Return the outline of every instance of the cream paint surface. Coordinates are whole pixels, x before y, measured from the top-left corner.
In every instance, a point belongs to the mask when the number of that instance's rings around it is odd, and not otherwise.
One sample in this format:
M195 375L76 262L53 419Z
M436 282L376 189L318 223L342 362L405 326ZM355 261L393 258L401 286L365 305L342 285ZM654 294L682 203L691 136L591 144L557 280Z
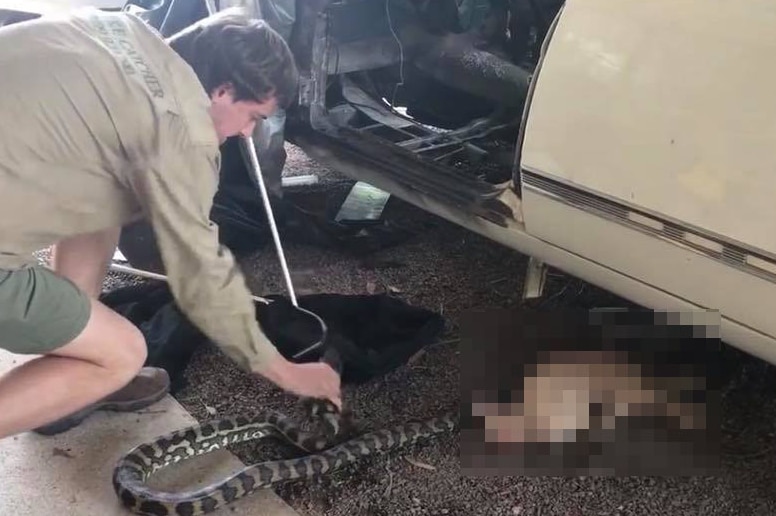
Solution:
M539 75L527 125L521 165L531 169L770 252L776 253L776 186L774 142L776 138L776 105L771 98L776 86L776 68L770 65L776 50L776 4L769 0L675 0L667 10L665 2L589 0L567 1ZM526 213L526 223L531 227L531 212Z
M0 515L48 516L58 514L117 516L131 514L120 505L113 491L111 477L115 462L129 449L162 434L197 423L170 395L157 404L135 413L96 413L78 427L57 436L48 437L27 433L0 441L0 477L2 481L2 494L0 498ZM191 489L222 478L244 467L241 461L224 449L180 463L158 473L150 482L153 487L177 491ZM294 510L270 490L261 490L229 507L217 510L213 515L278 516L299 516ZM31 358L14 355L0 349L0 375Z

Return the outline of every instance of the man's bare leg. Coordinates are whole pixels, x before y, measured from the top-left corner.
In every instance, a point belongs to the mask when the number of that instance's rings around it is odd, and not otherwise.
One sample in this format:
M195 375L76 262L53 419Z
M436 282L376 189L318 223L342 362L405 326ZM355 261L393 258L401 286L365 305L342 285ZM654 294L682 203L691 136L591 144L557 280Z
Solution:
M0 378L0 439L47 424L69 415L113 393L129 383L141 368L146 358L146 346L143 336L134 325L97 301L110 260L118 242L120 228L71 237L57 243L53 251L51 263L55 272L71 280L91 297L92 313L86 328L76 339L51 353L16 368Z
M0 378L0 439L33 429L57 420L83 408L118 390L131 381L140 369L146 358L146 346L143 336L134 325L97 301L92 299L92 313L86 328L76 339L48 355L35 359L16 368Z
M51 264L54 271L72 281L92 298L97 299L100 294L109 263L118 244L121 228L112 228L107 230L75 236L63 240L55 245L52 252Z

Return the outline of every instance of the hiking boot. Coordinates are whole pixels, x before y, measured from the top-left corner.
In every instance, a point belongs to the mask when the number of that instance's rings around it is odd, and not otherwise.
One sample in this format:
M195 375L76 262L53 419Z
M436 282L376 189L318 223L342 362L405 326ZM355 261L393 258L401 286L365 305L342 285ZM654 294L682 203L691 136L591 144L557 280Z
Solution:
M169 392L170 382L169 375L164 369L152 367L144 367L129 384L105 398L55 422L36 428L34 432L43 435L54 435L68 430L78 425L86 419L89 415L98 410L107 410L121 412L135 411L149 406L159 401Z

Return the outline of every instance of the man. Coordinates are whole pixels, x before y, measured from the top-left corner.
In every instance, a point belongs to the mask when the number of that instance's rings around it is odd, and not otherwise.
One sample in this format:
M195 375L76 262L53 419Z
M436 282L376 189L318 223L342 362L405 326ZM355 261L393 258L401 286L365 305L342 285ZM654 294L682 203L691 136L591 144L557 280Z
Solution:
M251 135L256 123L289 103L295 93L297 73L288 45L264 23L228 11L212 16L165 41L134 15L89 10L0 28L0 67L3 78L0 133L0 347L15 353L42 355L0 377L0 439L32 429L48 435L72 427L97 408L136 409L158 400L166 391L164 371L141 369L148 351L139 329L97 300L110 258L115 250L121 226L146 216L153 226L172 291L184 314L245 370L257 373L295 395L326 398L341 406L339 376L326 364L294 364L283 358L258 327L250 294L231 254L218 244L217 228L208 218L218 184L219 146L230 136ZM50 270L35 264L31 253L54 244Z

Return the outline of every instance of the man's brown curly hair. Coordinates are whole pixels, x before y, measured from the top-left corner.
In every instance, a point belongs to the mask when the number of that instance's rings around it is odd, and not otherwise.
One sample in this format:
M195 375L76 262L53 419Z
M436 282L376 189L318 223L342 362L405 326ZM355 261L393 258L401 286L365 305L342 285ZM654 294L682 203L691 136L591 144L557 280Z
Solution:
M227 9L203 19L167 39L168 44L191 66L209 95L221 85L228 84L234 88L235 100L250 100L262 102L274 96L279 106L286 108L296 98L298 82L298 72L294 58L286 42L265 21L251 18L243 14L240 9Z

